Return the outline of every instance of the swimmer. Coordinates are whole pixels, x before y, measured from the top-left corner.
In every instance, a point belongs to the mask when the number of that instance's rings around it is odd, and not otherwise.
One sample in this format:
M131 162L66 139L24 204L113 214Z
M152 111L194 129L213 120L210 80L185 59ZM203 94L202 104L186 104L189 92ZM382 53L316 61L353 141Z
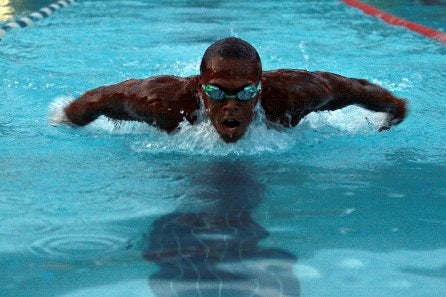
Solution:
M191 124L197 123L197 115L201 105L204 105L205 113L223 140L228 143L236 142L244 135L255 115L255 108L258 103L264 111L267 121L286 127L294 127L307 115L312 112L340 109L349 105L357 105L375 112L386 112L386 118L378 131L387 130L403 121L407 113L405 100L395 97L387 90L364 79L347 78L333 73L285 69L262 71L262 64L258 53L252 45L238 38L230 37L215 42L205 51L200 67L200 74L183 78L175 76L157 76L144 79L132 79L112 85L101 87L88 91L65 107L63 118L59 121L74 126L84 126L102 115L112 119L145 122L168 132L175 131L184 119Z

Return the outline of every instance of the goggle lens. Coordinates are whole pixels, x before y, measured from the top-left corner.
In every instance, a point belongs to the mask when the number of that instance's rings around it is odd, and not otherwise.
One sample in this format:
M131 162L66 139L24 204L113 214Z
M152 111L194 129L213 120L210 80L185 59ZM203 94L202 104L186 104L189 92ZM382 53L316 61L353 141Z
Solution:
M243 101L248 101L252 99L260 92L261 88L261 83L259 82L260 83L256 86L252 85L246 86L243 90L239 91L236 95L228 95L218 87L214 85L210 84L202 86L204 93L213 100L218 101L224 100L228 98L236 98Z
M213 85L207 85L202 87L207 96L214 100L224 100L226 96L226 95L222 90L217 87Z

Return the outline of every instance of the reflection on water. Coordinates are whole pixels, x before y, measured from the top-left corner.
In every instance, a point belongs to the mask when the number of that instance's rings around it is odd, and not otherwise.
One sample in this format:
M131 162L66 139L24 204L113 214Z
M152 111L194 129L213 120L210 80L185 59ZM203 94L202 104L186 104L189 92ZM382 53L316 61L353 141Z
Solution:
M297 258L289 252L278 248L259 246L259 242L270 234L252 218L252 212L259 203L263 192L262 186L255 178L253 167L234 161L213 163L213 168L195 168L195 174L191 178L191 185L207 189L192 199L202 202L200 209L182 209L160 217L152 225L144 255L145 259L155 263L159 267L159 271L150 276L150 285L155 295L165 297L172 296L240 296L300 296L299 282L292 270ZM198 176L196 172L202 172Z
M11 5L10 4L10 0L0 0L0 22L2 21L6 21L12 19L14 11Z
M50 4L56 2L56 0L0 0L0 21L7 21L12 19L18 16L22 16L33 11L37 10Z

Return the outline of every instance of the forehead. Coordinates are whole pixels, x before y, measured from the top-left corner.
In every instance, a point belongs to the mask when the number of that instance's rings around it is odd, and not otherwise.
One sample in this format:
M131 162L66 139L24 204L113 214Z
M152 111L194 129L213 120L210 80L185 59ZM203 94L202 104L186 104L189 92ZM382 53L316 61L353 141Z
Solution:
M257 83L260 77L261 73L261 68L260 63L245 60L235 59L227 59L219 57L214 57L209 61L207 65L207 69L202 75L202 79L204 83L207 83L222 79L224 80L228 79L233 80L243 81L249 83Z

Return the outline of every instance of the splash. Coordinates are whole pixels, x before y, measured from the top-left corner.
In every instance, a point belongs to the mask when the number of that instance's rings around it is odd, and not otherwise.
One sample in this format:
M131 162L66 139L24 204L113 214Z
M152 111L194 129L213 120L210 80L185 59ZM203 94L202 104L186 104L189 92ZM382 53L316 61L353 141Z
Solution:
M301 124L306 125L313 129L319 129L330 128L340 133L355 134L362 134L378 130L378 129L384 122L386 118L386 113L369 111L363 108L355 106L349 106L339 110L314 113L309 114L308 116L304 118Z
M412 82L409 78L404 77L398 82L394 81L394 82L385 81L381 81L377 79L373 79L372 82L387 89L388 89L393 92L399 92L407 90L413 87L413 83Z
M132 149L138 152L161 153L182 153L190 155L212 155L216 156L237 155L255 155L267 153L276 153L285 152L293 147L296 141L289 133L282 133L278 130L267 127L265 117L262 110L258 104L256 111L256 116L243 138L237 142L229 144L224 142L216 131L211 122L208 118L204 116L204 110L199 110L199 119L197 124L192 125L187 122L182 122L177 132L170 135L165 134L155 139L146 140L133 145Z
M115 134L144 134L154 130L156 134L155 129L151 127L144 123L136 122L130 122L114 120L109 119L104 116L101 116L87 126L84 127L84 129L90 132L94 132L103 133L104 131ZM64 111L64 107L70 104L75 98L68 96L59 96L52 101L49 106L48 121L50 125L54 126L67 125L71 125L71 124Z
M300 51L305 63L304 64L304 69L307 70L309 69L309 65L310 59L309 55L307 54L306 47L306 42L302 40L299 43L299 47Z
M124 135L142 135L143 140L136 140L131 145L131 149L136 152L153 154L166 153L171 153L191 155L206 155L215 156L242 155L246 156L276 154L285 153L292 150L297 145L312 142L313 138L322 136L327 137L333 137L337 135L370 133L376 131L385 119L385 113L375 113L356 106L350 106L343 109L329 112L310 113L297 127L290 129L273 127L267 120L259 103L256 108L256 115L244 137L237 142L228 144L222 140L210 121L205 115L205 111L201 108L198 113L198 122L192 125L186 121L182 122L176 132L168 134L144 123L118 121L110 120L102 116L87 126L82 128L92 133L105 133ZM56 98L50 105L49 120L50 124L55 126L69 122L63 111L63 107L70 103L74 98L65 96ZM311 135L304 132L317 130L317 136Z
M74 100L74 98L69 96L61 96L56 98L50 103L49 108L48 122L53 126L58 126L62 124L67 124L70 122L67 117L63 109L66 106Z

